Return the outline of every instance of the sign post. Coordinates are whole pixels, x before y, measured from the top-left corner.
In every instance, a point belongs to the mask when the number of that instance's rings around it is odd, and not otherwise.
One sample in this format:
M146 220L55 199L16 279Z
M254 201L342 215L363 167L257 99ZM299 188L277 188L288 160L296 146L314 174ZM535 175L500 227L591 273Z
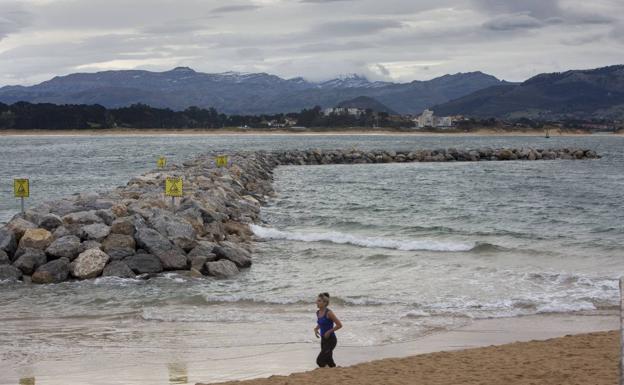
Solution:
M624 385L624 325L624 277L621 277L620 280L620 360L619 364L620 370L620 385Z
M167 161L165 157L163 156L162 156L157 159L157 167L160 168L165 168L166 166Z
M22 178L20 179L14 179L14 196L21 198L21 211L23 215L25 212L24 198L29 198L29 179Z
M175 206L175 197L183 197L183 181L181 177L167 177L165 183L165 195L172 197L172 210Z
M215 159L217 167L227 167L228 163L228 156L226 155L220 155L215 158Z

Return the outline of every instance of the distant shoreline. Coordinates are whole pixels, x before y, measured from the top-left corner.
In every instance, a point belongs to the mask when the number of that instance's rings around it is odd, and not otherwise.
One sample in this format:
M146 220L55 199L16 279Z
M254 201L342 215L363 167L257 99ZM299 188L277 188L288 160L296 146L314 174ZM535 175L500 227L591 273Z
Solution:
M95 129L73 130L44 130L40 129L18 130L0 130L0 136L78 136L82 137L99 136L190 136L195 135L199 136L210 135L263 135L270 136L285 135L334 136L367 135L376 136L380 135L409 136L513 136L544 137L543 131L528 130L512 130L508 131L489 129L479 129L467 132L448 131L450 132L434 131L379 129L369 130L361 128L330 129L326 130L313 128L302 130L273 130L228 128L222 129L147 129ZM551 138L563 136L622 136L624 133L590 133L578 130L551 134Z

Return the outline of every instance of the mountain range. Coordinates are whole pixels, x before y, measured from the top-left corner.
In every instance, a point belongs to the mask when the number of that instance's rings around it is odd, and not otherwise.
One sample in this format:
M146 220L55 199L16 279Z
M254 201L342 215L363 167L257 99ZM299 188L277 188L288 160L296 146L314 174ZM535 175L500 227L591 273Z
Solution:
M624 119L624 65L616 65L588 70L573 70L557 73L546 73L535 76L519 84L510 84L498 85L482 89L451 101L431 107L436 115L463 115L477 117L493 117L513 119L523 117L539 119L561 119L565 118L596 119Z
M230 72L214 74L197 72L187 67L177 67L172 70L161 72L138 70L107 71L94 73L78 73L57 77L32 86L7 86L0 88L0 102L10 104L20 101L35 103L74 104L99 104L109 108L121 107L141 103L156 107L165 107L180 111L191 106L206 108L212 107L227 114L257 114L295 112L318 105L324 108L337 106L341 102L363 96L373 98L391 110L403 114L418 114L425 108L450 101L489 87L512 84L480 72L460 73L442 76L428 81L414 81L406 83L371 81L362 76L352 75L321 82L311 82L301 78L284 79L277 76L264 73L242 73Z

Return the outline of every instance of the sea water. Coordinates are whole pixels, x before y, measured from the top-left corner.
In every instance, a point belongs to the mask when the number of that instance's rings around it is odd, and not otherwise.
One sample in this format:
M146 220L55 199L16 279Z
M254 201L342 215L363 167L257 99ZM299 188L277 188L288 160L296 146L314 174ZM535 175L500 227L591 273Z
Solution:
M156 352L189 361L197 352L213 348L218 359L237 359L226 350L314 343L314 300L319 291L332 294L331 307L346 325L340 333L341 346L375 346L413 340L423 335L459 327L480 318L575 312L590 315L614 312L618 305L618 278L624 270L624 136L550 138L514 137L296 136L43 137L0 137L2 149L0 216L6 222L20 207L10 194L12 177L31 177L31 204L81 191L106 190L152 168L160 154L175 163L209 150L229 151L262 149L309 148L414 149L501 147L581 147L595 149L603 158L591 160L374 164L277 167L274 173L276 194L262 210L262 222L251 227L258 238L252 268L229 280L193 279L170 273L148 281L107 278L53 285L0 284L0 358L3 368L14 374L53 358L61 361L57 378L64 376L63 361L131 354L140 362Z

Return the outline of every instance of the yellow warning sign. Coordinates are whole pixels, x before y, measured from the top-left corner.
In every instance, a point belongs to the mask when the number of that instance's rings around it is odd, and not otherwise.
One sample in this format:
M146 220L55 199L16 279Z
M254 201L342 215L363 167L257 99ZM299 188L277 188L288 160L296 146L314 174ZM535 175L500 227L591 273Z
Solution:
M227 167L228 163L228 156L226 155L221 155L216 157L216 165L219 167Z
M162 156L157 159L157 166L158 168L162 168L166 167L166 165L167 161L165 157Z
M29 197L29 179L14 179L14 193L15 197L18 197L25 198Z
M182 178L176 178L170 177L166 178L165 189L165 195L173 197L183 197L183 183Z

